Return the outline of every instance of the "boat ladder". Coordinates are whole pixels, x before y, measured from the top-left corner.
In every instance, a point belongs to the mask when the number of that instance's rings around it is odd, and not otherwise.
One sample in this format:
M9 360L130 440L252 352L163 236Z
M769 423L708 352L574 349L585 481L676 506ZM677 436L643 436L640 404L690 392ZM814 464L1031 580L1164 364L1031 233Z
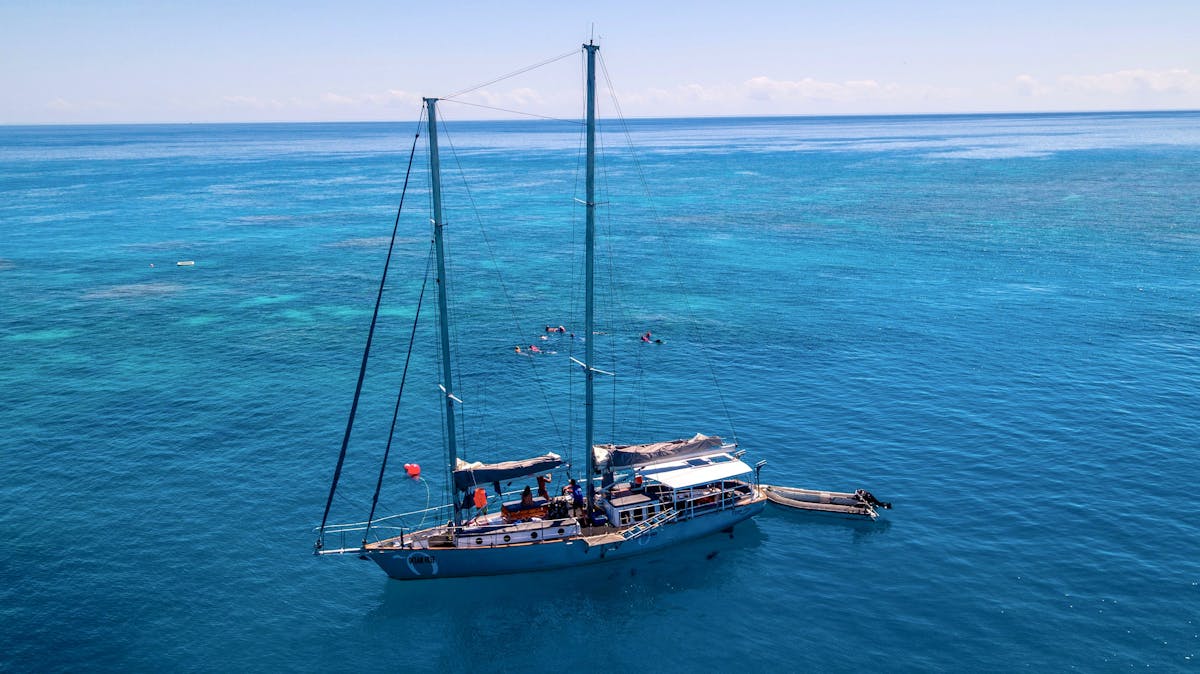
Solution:
M670 522L676 518L678 514L678 510L665 510L649 518L638 523L634 526L621 532L621 536L627 541L637 538L660 526Z

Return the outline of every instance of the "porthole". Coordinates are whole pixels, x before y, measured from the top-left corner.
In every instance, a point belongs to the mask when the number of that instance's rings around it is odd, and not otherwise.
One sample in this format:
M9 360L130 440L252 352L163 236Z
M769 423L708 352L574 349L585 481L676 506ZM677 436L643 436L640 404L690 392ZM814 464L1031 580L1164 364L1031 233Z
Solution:
M536 532L531 532L530 537L532 538L530 539L535 539L538 537L538 533Z
M483 539L481 537L477 537L474 542L478 545L482 544L483 543Z
M511 540L511 536L509 535L504 535L503 540L505 541L503 542L508 542Z
M560 528L556 531L559 535L563 535L565 533L565 529L564 528Z

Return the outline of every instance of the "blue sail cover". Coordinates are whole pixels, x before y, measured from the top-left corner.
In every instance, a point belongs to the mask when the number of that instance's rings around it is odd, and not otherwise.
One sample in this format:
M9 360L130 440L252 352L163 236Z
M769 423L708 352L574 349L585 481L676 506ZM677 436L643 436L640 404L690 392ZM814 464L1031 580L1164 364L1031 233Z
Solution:
M486 464L480 462L468 463L460 460L454 474L454 482L457 490L466 491L472 487L534 475L546 473L564 464L560 456L551 453L541 456L528 459Z

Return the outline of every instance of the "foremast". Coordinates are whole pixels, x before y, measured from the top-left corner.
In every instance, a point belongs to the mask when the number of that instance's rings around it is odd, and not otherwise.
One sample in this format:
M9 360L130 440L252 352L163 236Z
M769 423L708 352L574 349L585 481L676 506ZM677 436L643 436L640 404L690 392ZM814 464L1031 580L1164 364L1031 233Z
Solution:
M442 203L439 156L437 135L436 98L424 98L427 110L428 138L429 143L434 239L437 270L438 312L442 369L442 383L440 387L445 397L445 433L449 462L448 475L453 476L457 461L454 402L459 400L453 395L445 255L444 248ZM454 504L453 523L456 527L461 525L461 513L456 495L452 492L450 501ZM451 476L450 485L454 484Z
M594 348L593 344L594 330L594 283L595 201L595 61L599 46L590 41L582 46L587 52L586 89L586 124L585 265L585 323L584 327L585 349L584 365L585 377L585 431L586 473L585 477L587 514L590 516L594 502L593 476L594 472Z

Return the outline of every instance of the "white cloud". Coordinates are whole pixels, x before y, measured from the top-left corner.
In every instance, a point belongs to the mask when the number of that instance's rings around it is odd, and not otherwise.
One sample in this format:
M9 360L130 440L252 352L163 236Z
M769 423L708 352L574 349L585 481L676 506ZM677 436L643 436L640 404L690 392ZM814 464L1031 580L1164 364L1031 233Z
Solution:
M1027 97L1034 97L1043 96L1051 92L1051 89L1040 82L1032 76L1027 74L1022 74L1015 78L1016 93L1020 96Z
M693 83L672 88L653 88L622 97L630 114L676 114L696 111L702 114L772 114L900 112L933 108L949 108L957 100L968 97L968 91L921 85L904 85L871 79L827 81L809 77L796 80L781 80L759 75L732 85L706 85Z
M229 107L238 108L245 108L257 110L279 110L285 107L284 103L275 99L266 99L253 96L234 95L230 96L223 96L221 99L222 103Z
M1159 109L1200 107L1200 74L1181 68L1160 70L1126 69L1101 74L1056 76L1022 73L1006 81L968 81L953 85L937 85L866 78L837 81L815 78L777 79L761 74L738 83L713 85L696 83L624 93L622 101L629 115L746 114L878 114L925 112L1042 111L1098 109Z
M719 110L730 105L736 96L736 91L728 87L717 85L703 85L694 83L668 88L651 88L640 91L622 92L620 96L622 107L630 114L651 114L657 110L669 110L668 114L679 109L689 109L698 104L704 104L708 107ZM603 101L610 101L610 95L607 91L599 98Z
M746 81L743 86L744 94L751 99L778 101L794 101L813 100L845 103L889 98L900 92L898 85L882 85L874 80L853 80L842 82L830 82L817 80L810 77L798 81L776 80L763 76L758 76Z
M390 89L381 93L369 93L358 97L361 102L377 106L408 105L419 105L422 99L420 95L402 90Z
M652 88L623 96L623 101L629 108L654 109L702 106L716 110L771 110L800 103L819 101L844 103L879 98L883 92L894 89L869 80L838 83L820 81L810 78L797 81L777 80L764 76L756 76L739 84L731 85L709 85L692 83L669 88Z
M1165 70L1130 69L1096 75L1074 76L1065 76L1059 79L1064 89L1071 91L1123 96L1146 94L1200 94L1200 75L1195 74L1186 69L1177 68Z
M329 91L313 96L297 96L281 98L235 95L222 96L219 100L222 108L248 114L253 119L327 119L332 120L355 119L392 119L397 108L411 107L414 111L421 101L420 96L401 90L386 91L361 94L347 94Z
M1163 109L1200 108L1200 73L1184 68L1157 69L1131 68L1102 73L1071 75L1025 72L1003 81L977 81L951 86L889 81L873 78L829 80L812 77L779 80L762 74L738 81L708 83L696 82L621 91L620 103L625 116L842 114L887 114L920 112ZM205 95L192 100L164 99L146 103L153 113L140 115L151 119L266 120L393 120L414 117L421 104L421 96L407 89L383 89L366 93L326 90L300 95ZM577 88L524 87L508 89L490 87L462 95L458 100L476 106L448 112L453 119L502 118L509 115L498 110L521 110L542 115L576 118L580 104ZM126 121L138 119L135 101L122 99L119 104L110 100L66 94L42 102L29 116L42 121L70 122L103 120ZM607 90L599 93L603 115L613 114Z
M354 98L330 92L326 92L320 96L321 102L333 105L352 105L358 103Z
M112 116L120 113L121 107L109 100L101 99L70 99L59 96L42 104L42 114L50 116L39 120L39 122L52 121L64 121L68 123L86 122L97 116Z
M1200 106L1200 76L1186 69L1178 68L1165 70L1127 69L1105 73L1082 75L1065 75L1044 81L1028 74L1021 74L1014 78L1007 89L997 89L998 100L1018 98L1027 101L1023 109L1063 110L1076 109L1148 109L1193 107Z

